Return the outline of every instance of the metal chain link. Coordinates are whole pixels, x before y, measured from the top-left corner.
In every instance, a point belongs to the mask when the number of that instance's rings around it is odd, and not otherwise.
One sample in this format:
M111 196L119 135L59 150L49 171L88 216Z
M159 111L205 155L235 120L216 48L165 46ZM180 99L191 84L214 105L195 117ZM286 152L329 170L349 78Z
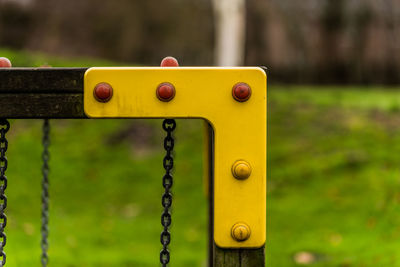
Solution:
M49 181L48 177L49 171L49 164L48 164L50 157L49 151L50 139L49 135L50 129L49 120L45 118L42 129L43 131L42 143L43 147L42 158L43 163L42 168L42 176L43 174L42 183L42 197L41 195L42 206L41 215L42 219L41 234L42 234L41 245L42 252L41 257L41 262L43 267L47 266L48 262L48 237L49 231L48 227L49 219Z
M172 136L172 133L176 127L176 122L172 119L165 119L162 125L163 129L168 133L164 140L164 149L166 150L166 154L163 160L163 166L166 172L163 178L163 186L165 190L162 196L162 205L164 209L161 218L161 223L164 228L161 234L160 240L163 247L160 253L160 261L163 267L167 266L170 260L170 252L168 249L168 245L170 244L171 236L169 230L172 221L170 209L172 205L172 199L171 188L173 184L173 178L171 172L173 168L173 158L172 154L174 146L174 140Z
M0 267L4 266L6 262L6 255L4 251L4 247L6 244L6 236L4 232L7 222L7 218L4 212L7 206L7 198L5 194L5 190L7 187L7 177L5 176L5 172L8 166L8 162L5 154L8 148L8 142L6 138L6 134L10 128L10 124L7 119L1 118L0 121L0 256L1 258Z

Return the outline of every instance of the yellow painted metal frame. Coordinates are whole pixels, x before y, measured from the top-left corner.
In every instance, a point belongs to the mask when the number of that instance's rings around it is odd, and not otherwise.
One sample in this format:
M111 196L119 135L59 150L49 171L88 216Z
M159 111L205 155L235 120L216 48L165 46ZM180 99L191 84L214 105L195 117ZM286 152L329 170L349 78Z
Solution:
M266 111L267 102L266 81L266 74L261 68L253 67L227 68L194 67L164 68L157 67L143 68L132 68L91 68L87 70L84 79L84 109L87 116L94 118L202 118L208 121L214 130L214 240L219 247L228 248L252 248L264 246L266 237ZM252 170L251 176L245 180L236 180L231 173L232 164L239 159L245 160L250 163ZM113 96L108 103L97 102L93 96L93 89L99 82L108 82L113 88ZM245 82L251 86L252 94L249 100L245 102L236 102L232 96L232 86L239 82ZM156 96L156 89L159 84L167 81L176 87L176 96L171 102L161 102ZM249 226L251 233L250 238L245 241L239 242L232 238L231 233L232 226L240 222L244 223Z

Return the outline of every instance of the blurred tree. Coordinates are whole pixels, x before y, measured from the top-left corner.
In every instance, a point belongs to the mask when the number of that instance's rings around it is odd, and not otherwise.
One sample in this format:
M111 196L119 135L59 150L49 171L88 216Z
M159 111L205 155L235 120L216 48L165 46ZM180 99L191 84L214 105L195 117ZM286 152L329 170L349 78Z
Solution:
M32 20L32 13L24 7L14 2L0 1L0 43L4 46L12 47L20 49L24 47L27 41L30 36L30 32Z
M215 22L216 31L215 60L217 65L222 66L232 66L243 65L244 61L246 19L245 0L213 0L214 13L216 18Z
M138 1L126 0L115 1L111 0L98 1L90 0L83 1L53 0L34 0L33 11L35 18L35 33L31 35L30 49L41 49L55 53L60 53L68 55L81 55L98 56L120 61L135 62L142 64L159 64L159 60L166 55L174 55L187 64L211 64L212 60L213 34L213 24L211 0L192 1L176 0L159 1L155 0Z
M246 36L245 53L245 65L256 65L258 66L270 64L267 59L267 53L272 48L268 46L268 35L267 28L268 30L267 17L269 16L267 7L269 3L268 1L251 0L247 0L246 9L246 28L245 32Z
M371 8L367 1L360 7L356 9L354 16L354 30L353 34L354 42L354 54L352 62L352 67L351 65L353 71L352 75L357 78L357 80L363 81L363 77L366 77L365 68L363 67L365 63L365 55L367 47L368 33L369 35L368 29L373 20L373 16Z
M319 66L321 73L318 77L321 82L326 82L335 83L345 81L347 80L347 68L346 61L342 59L343 54L341 50L342 35L343 31L346 26L346 19L345 15L346 5L346 0L326 0L321 19L321 33L322 47Z
M65 56L92 56L145 65L158 65L161 58L167 55L174 55L187 65L265 65L269 67L273 78L269 81L311 83L400 83L400 44L399 40L400 20L400 1L396 0L306 0L302 1L282 0L141 0L106 0L100 1L90 0L80 1L58 0L0 0L0 46L20 49L37 50Z
M386 15L385 26L386 31L387 29L386 40L386 52L387 50L385 61L386 76L384 80L392 81L393 83L400 82L400 62L400 51L398 39L399 31L399 15L398 8L396 11L396 4L399 5L399 0L383 0L382 3L383 9Z

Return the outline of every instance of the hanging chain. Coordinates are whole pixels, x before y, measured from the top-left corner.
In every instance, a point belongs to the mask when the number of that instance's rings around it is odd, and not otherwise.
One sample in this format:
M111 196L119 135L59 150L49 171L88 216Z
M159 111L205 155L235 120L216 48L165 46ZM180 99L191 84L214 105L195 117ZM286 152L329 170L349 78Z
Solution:
M164 209L161 218L161 223L164 228L161 234L161 238L160 238L163 248L160 253L160 261L163 267L167 266L170 260L170 253L168 249L168 245L170 244L171 234L170 236L169 228L171 224L171 215L170 210L172 203L172 199L171 188L173 184L173 178L171 172L173 168L173 158L172 154L174 146L174 140L172 136L172 133L176 127L176 122L172 119L165 119L162 125L163 129L168 133L164 140L164 149L166 150L166 154L163 160L163 166L165 170L165 174L163 178L163 186L165 190L162 196L162 205Z
M43 177L42 182L42 198L41 196L42 204L42 209L41 213L42 221L41 232L42 236L41 245L42 252L41 257L42 266L45 267L48 263L48 236L49 232L48 228L49 218L49 181L48 177L49 171L49 166L48 162L50 157L49 151L50 139L49 135L50 129L49 120L45 118L43 126L43 132L42 143L43 147L42 158L43 163L42 168L42 173Z
M5 194L5 190L7 187L7 177L5 176L5 172L8 166L8 162L5 154L8 148L8 142L5 135L9 131L10 127L8 120L2 118L0 121L0 256L1 258L0 267L4 266L6 262L6 255L4 251L4 247L6 244L6 236L4 232L7 222L7 218L4 212L7 206L7 198Z

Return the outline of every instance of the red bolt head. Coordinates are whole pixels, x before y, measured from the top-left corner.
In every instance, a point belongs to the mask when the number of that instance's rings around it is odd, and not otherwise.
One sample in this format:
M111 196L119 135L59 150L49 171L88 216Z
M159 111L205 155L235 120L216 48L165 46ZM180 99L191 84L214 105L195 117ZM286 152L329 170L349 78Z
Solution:
M240 102L244 102L248 100L250 98L251 94L251 89L249 85L245 83L238 83L234 85L232 90L232 94L235 100L239 101Z
M9 59L8 59L4 57L0 57L0 67L5 67L7 68L12 66L12 65Z
M168 56L170 57L165 57L161 62L161 67L178 67L179 65L178 60L173 57Z
M172 84L168 83L162 83L157 87L156 94L158 98L158 99L164 102L168 102L174 98L175 94L175 88Z
M94 96L98 102L108 102L111 98L113 94L113 89L110 84L103 82L98 84L97 84L94 89Z

